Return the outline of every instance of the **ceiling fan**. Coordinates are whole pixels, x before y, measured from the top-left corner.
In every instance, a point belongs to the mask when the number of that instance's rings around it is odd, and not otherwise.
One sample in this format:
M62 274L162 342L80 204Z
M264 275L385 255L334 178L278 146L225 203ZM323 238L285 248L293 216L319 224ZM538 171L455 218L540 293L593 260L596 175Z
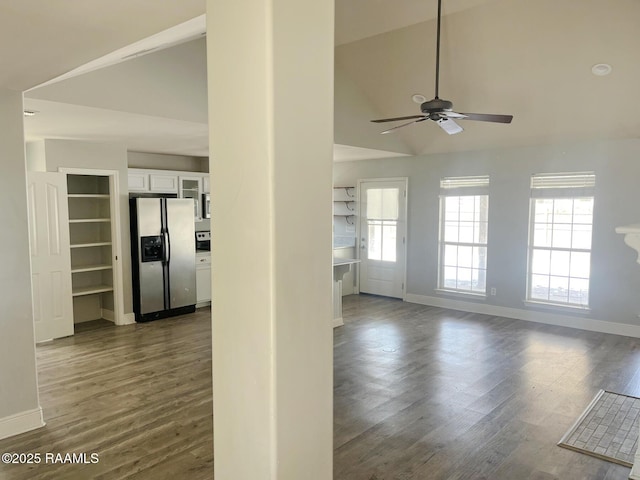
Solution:
M388 133L400 128L427 120L431 120L438 124L444 131L450 135L462 132L464 130L453 119L464 120L470 120L510 124L514 116L510 115L468 113L459 113L452 110L453 106L452 102L438 97L439 85L440 34L441 14L441 8L442 0L438 0L437 27L436 62L435 95L434 99L424 102L420 106L422 114L391 118L372 120L375 123L393 122L403 120L412 120L410 121L381 132L383 134Z

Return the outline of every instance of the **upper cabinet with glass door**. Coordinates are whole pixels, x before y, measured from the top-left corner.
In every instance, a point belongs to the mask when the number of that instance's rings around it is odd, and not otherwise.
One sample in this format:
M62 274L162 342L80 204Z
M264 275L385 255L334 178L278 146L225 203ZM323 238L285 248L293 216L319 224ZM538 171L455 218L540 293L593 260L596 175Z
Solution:
M193 199L194 203L194 217L195 221L202 221L202 210L200 206L201 196L203 189L203 176L179 176L179 197Z

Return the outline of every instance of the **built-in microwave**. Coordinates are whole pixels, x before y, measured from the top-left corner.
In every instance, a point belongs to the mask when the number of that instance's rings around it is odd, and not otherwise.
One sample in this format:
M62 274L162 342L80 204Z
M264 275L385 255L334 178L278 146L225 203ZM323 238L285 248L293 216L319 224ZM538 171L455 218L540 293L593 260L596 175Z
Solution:
M205 193L203 194L202 195L202 210L203 208L202 217L205 218L210 218L210 195L209 193Z

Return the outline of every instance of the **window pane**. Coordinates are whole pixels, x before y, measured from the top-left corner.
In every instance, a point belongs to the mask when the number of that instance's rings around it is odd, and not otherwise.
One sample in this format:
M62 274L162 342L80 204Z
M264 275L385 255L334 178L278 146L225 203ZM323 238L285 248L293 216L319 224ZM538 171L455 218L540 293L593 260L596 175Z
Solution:
M382 193L380 189L367 189L366 194L366 214L368 219L382 219Z
M533 246L540 247L550 247L552 238L552 224L535 224L534 231Z
M573 207L573 199L554 199L554 216L553 223L572 223Z
M444 250L444 255L443 264L446 266L457 266L457 249L458 249L457 245L445 245Z
M571 248L571 233L572 231L571 224L559 224L555 223L553 227L552 246L556 248Z
M553 220L553 199L536 199L534 204L535 214L534 218L536 223L551 223Z
M586 252L571 252L571 257L570 276L584 279L588 279L590 274L590 253Z
M396 262L396 252L397 248L396 241L396 232L397 228L394 222L384 222L383 228L382 251L382 261Z
M447 221L459 221L459 197L444 197L445 206L444 211L445 209L445 217Z
M444 267L444 275L443 282L445 288L455 289L457 285L457 271L456 267Z
M572 243L571 247L578 249L587 249L587 250L591 248L592 230L592 225L574 225L572 235Z
M459 228L459 242L464 243L473 243L473 234L474 226L473 222L461 222Z
M475 196L461 196L460 199L460 220L462 221L473 222L475 215Z
M487 244L488 222L483 221L481 222L476 222L474 225L474 243L482 243Z
M398 198L401 191L396 188L369 188L367 191L367 218L373 220L380 220L384 219L389 220L398 220Z
M367 258L373 260L382 260L382 225L378 222L369 222L368 229L368 243Z
M550 272L551 251L545 250L534 249L532 255L531 272L535 274L541 274L548 275Z
M458 242L458 223L450 222L446 222L444 229L444 242Z
M555 275L564 276L568 277L570 272L570 252L566 251L551 251L550 271L551 275Z
M467 290L471 290L472 270L469 268L458 268L457 274L458 278L457 287L459 289Z
M487 266L487 247L473 247L473 267L486 270Z
M382 191L382 214L384 219L393 220L397 220L399 212L399 188L383 188Z
M531 293L531 298L533 299L548 300L549 296L549 277L545 275L537 275L533 274L531 278L531 283L530 287Z
M557 302L568 302L568 285L569 279L566 277L552 276L550 277L549 292L549 300Z
M472 269L472 290L475 292L486 292L486 271L484 270Z
M472 255L473 247L467 246L459 246L458 251L458 267L472 268Z
M569 302L572 303L582 305L588 305L589 283L588 279L575 279L573 277L570 281Z

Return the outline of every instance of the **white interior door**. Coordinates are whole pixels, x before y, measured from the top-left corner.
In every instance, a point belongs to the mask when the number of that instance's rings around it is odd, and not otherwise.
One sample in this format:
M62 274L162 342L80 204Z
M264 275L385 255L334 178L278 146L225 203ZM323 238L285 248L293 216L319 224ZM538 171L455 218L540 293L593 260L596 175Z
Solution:
M50 172L28 172L29 224L31 257L33 302L36 342L72 335L74 334L68 216L66 174Z
M359 280L360 292L399 298L403 298L406 263L406 204L407 178L402 179L374 180L359 180L359 200L360 212L359 239L360 257Z

